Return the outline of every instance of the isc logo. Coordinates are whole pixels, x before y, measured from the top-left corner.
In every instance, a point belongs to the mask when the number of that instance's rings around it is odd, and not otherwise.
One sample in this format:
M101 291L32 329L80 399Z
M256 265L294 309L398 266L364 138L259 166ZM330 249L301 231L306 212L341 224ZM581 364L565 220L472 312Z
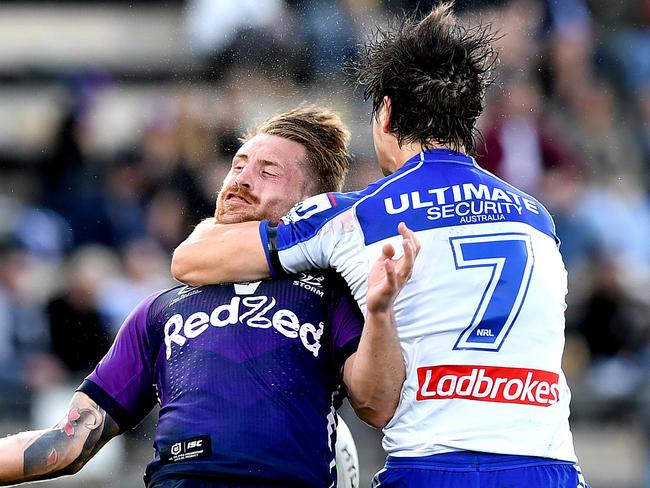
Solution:
M186 452L194 449L198 449L202 447L203 443L203 439L196 439L183 442L177 442L172 445L170 449L171 454L175 456L182 452Z
M173 443L169 450L169 454L164 454L164 449L161 455L165 457L166 462L180 462L192 459L203 459L208 458L212 455L211 446L211 441L210 436L205 435L190 438Z

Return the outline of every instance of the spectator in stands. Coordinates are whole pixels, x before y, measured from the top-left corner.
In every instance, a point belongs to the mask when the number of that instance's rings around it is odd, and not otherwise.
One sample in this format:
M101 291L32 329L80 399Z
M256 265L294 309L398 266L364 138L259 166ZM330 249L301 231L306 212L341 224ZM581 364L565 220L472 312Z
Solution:
M77 250L70 259L64 288L61 293L49 302L46 309L53 352L62 363L73 381L90 372L110 347L110 335L103 325L101 316L96 304L97 291L102 279L106 279L116 267L115 258L110 251L102 248L88 247Z
M498 96L492 109L492 116L484 131L484 147L478 150L478 162L482 167L539 198L543 187L544 173L549 170L561 168L565 171L571 171L576 161L567 149L568 145L561 136L559 130L543 112L542 96L536 83L529 79L509 81L503 89L503 94Z

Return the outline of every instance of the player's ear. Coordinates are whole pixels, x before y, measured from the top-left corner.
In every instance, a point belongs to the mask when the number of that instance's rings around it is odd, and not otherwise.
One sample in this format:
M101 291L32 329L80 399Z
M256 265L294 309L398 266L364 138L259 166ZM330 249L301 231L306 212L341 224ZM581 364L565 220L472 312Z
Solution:
M382 104L383 106L382 110L381 127L383 132L389 134L391 133L390 127L391 125L391 107L392 107L390 98L388 96L384 96Z

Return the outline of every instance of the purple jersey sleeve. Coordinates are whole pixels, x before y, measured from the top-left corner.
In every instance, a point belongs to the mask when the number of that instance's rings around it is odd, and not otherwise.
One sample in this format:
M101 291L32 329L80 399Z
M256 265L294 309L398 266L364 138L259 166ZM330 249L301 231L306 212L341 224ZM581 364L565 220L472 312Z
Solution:
M155 360L152 356L147 327L150 306L160 293L156 293L144 299L131 313L121 327L111 348L78 389L93 398L118 424L121 430L125 430L139 423L152 408L156 401L154 388L153 367Z
M364 318L356 302L352 296L347 285L344 280L337 275L337 278L334 282L336 287L333 296L331 306L329 310L330 315L329 319L332 326L332 344L333 350L337 363L342 366L347 358L357 350L364 323Z

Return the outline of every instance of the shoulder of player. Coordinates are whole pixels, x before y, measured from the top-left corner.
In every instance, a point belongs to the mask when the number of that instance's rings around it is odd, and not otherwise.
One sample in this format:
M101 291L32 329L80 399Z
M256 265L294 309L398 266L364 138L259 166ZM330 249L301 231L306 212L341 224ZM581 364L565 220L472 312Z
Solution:
M548 210L541 202L531 195L523 191L485 169L477 165L474 166L482 173L493 179L501 187L511 194L517 195L518 197L527 202L526 207L528 208L532 205L536 214L545 222L549 232L552 234L556 241L558 240L556 233L555 224L550 212Z
M324 299L329 305L334 298L347 294L351 294L349 287L339 273L332 269L315 269L288 275L281 278L275 278L262 281L264 285L260 290L264 294L278 298L283 298L287 290L291 290L297 286L304 292L304 298ZM292 300L296 300L296 296L292 291L290 294Z
M348 296L352 297L352 293L348 284L345 280L336 270L330 268L323 270L318 270L318 274L321 278L326 295L330 304L337 303L341 297Z
M148 309L148 323L155 323L167 320L169 315L174 313L189 314L205 307L222 304L230 301L233 297L260 296L271 296L282 301L293 294L288 292L297 286L309 290L325 290L334 277L339 275L329 270L312 270L277 278L270 278L253 282L231 283L208 285L196 287L182 285L158 292L153 298ZM198 295L204 295L200 302L185 300Z
M341 292L345 292L349 293L349 287L347 283L340 273L335 270L330 268L331 269L321 270L322 275L324 276L324 279L329 286L334 289Z
M308 198L294 206L282 219L282 223L286 224L302 222L313 227L317 227L333 219L346 212L354 211L354 207L361 201L373 192L376 184L372 184L365 189L360 191L350 192L332 192L324 193Z
M476 164L474 167L476 170L494 181L496 187L501 187L502 190L506 190L507 192L518 196L535 204L539 208L540 212L550 217L550 213L548 211L536 198L506 181L489 171Z
M324 285L334 287L339 287L342 285L347 288L347 284L341 275L335 270L331 268L325 269L314 269L304 272L295 273L287 276L287 280L298 280L308 278L316 279ZM270 281L277 281L274 279Z
M150 295L141 302L139 306L146 310L147 318L147 323L154 323L168 307L180 301L180 299L185 298L193 291L201 288L181 284L176 286L155 292Z
M557 240L555 225L555 223L551 214L545 206L537 199L531 195L511 185L506 182L502 182L514 193L518 193L520 197L530 203L535 210L539 217L545 221L549 231L551 231L556 240Z

